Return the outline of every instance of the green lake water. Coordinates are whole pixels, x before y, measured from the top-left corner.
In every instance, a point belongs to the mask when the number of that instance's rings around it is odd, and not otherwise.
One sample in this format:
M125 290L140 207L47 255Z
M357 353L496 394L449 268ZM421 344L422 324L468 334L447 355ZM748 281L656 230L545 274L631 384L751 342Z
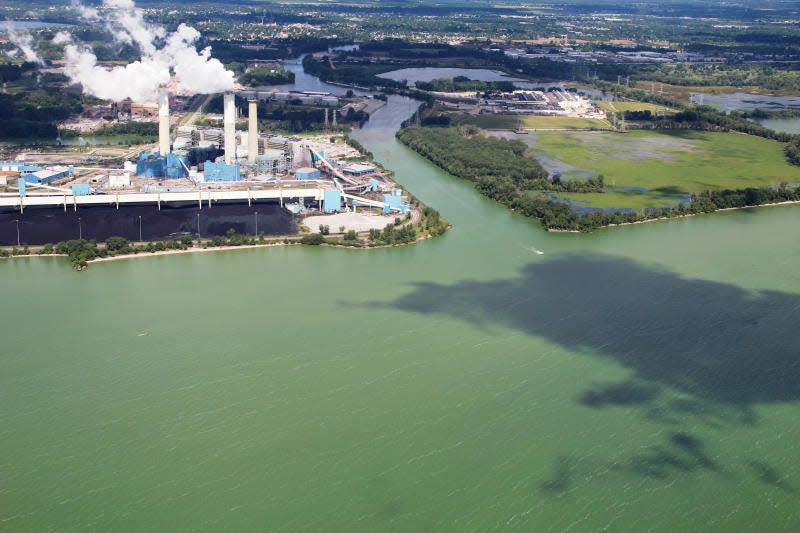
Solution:
M793 134L800 134L800 118L786 118L782 119L766 119L758 120L757 122L766 127L779 132L783 132Z
M84 273L72 272L66 260L31 258L0 262L3 304L0 398L0 531L596 531L800 531L800 335L800 206L761 208L578 234L547 234L537 223L509 213L395 142L393 129L414 110L414 102L395 96L356 136L416 195L442 212L455 226L445 236L412 246L371 251L294 247L158 257L94 264Z

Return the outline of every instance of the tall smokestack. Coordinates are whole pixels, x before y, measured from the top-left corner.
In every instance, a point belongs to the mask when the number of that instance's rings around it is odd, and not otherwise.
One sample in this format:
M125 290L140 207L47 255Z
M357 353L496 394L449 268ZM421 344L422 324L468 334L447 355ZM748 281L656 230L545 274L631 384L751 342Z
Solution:
M255 162L258 151L258 140L257 107L257 99L249 99L248 102L249 106L248 113L249 121L248 126L248 160L251 162Z
M166 87L161 87L158 94L159 116L159 151L162 156L169 154L170 150L170 128L169 105L169 99L168 92Z
M223 126L224 132L224 158L226 164L233 164L236 157L235 132L235 123L236 113L234 96L233 92L228 91L224 93L224 122Z

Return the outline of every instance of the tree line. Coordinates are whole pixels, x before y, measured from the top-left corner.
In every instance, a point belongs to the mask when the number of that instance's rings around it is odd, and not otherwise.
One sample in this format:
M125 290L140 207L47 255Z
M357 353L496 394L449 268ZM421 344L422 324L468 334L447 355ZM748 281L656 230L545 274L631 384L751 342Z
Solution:
M512 92L515 88L514 83L509 81L501 81L487 82L476 80L472 80L464 76L457 76L453 78L438 78L429 82L419 81L415 83L416 88L421 90L439 92L482 92L486 93L503 92Z
M0 139L31 139L35 138L52 139L57 137L58 133L57 125L71 116L81 112L83 108L81 95L59 91L30 90L12 94L0 94Z
M250 70L239 75L239 82L244 85L252 87L257 86L273 85L292 84L295 80L295 73L287 70L274 70L262 67L258 67Z
M469 129L409 126L397 131L399 140L455 176L474 182L477 190L486 196L525 216L538 219L549 230L588 231L610 225L632 223L661 218L668 218L711 212L721 209L746 207L788 201L800 201L800 187L783 184L772 186L734 190L709 191L691 195L689 202L672 207L655 207L638 210L600 210L578 213L569 204L551 196L555 192L602 192L604 185L603 176L583 182L579 180L562 181L556 176L550 177L532 157L525 155L526 146L523 142L489 138L479 135L476 128ZM528 159L535 161L539 170L534 172L535 167ZM484 151L482 144L494 147Z

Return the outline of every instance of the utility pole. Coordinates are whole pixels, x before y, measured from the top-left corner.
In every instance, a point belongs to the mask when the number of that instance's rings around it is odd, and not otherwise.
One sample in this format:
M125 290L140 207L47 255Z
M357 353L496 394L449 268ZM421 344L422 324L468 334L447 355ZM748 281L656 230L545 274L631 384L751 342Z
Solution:
M139 242L142 242L142 216L140 215L138 216L139 222Z
M257 238L258 236L258 213L256 210L255 215L255 234Z
M197 213L197 230L198 240L199 242L201 238L200 231L200 213Z
M17 237L17 245L19 248L20 244L20 237L19 224L19 220L15 218Z
M82 228L81 219L82 218L78 217L79 231L79 240L82 240Z

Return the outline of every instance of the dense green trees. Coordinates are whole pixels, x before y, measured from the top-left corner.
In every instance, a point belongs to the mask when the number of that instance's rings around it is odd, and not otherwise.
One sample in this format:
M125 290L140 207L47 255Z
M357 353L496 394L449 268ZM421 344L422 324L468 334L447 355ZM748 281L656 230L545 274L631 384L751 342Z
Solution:
M785 153L788 161L792 164L796 165L800 165L800 136L799 136L785 146Z
M239 76L239 82L247 86L281 85L294 83L295 79L294 72L286 70L275 70L258 67L244 73Z
M337 62L334 67L327 57L317 59L308 54L303 61L304 71L326 81L353 85L363 87L392 87L401 88L406 86L405 82L397 82L390 79L379 78L375 75L394 70L397 66L390 64L375 64L368 59L345 63Z
M476 190L525 216L539 219L546 228L553 230L586 231L609 225L711 212L719 209L743 207L800 200L800 187L783 185L737 190L710 191L693 195L688 203L666 208L648 208L640 210L600 210L578 213L568 203L552 197L550 192L602 192L604 184L602 175L588 181L572 180L560 180L558 176L548 179L543 169L535 176L525 175L532 168L527 160L524 143L483 137L476 129L407 127L396 133L400 140L454 175L475 182ZM491 153L485 153L480 150L483 143L496 149Z
M788 90L795 91L800 90L800 70L794 65L736 64L698 64L668 64L655 66L637 67L635 74L638 79L657 81L677 85L704 86L731 86L735 87L752 86L760 87L771 90Z
M369 230L369 238L373 243L390 245L399 244L406 244L414 242L417 237L416 231L413 226L409 225L404 226L393 224L387 224L383 230L373 229Z
M526 181L547 178L547 173L535 158L525 155L527 147L523 141L510 141L484 135L479 129L471 126L444 128L425 128L413 127L402 129L398 132L398 138L413 149L425 155L452 174L474 182L480 177L492 178L507 177L517 186L523 186Z
M81 96L61 91L28 90L13 94L0 94L0 121L2 125L0 129L0 139L52 139L58 136L57 124L82 110Z
M323 244L325 240L324 236L320 233L315 233L311 234L305 235L300 239L301 244L308 245L317 246Z
M438 78L428 82L416 82L415 87L421 90L440 92L509 92L515 89L513 82L507 81L487 82L472 80L464 76L457 76L453 78Z
M734 131L776 140L786 142L792 139L793 135L787 133L777 132L751 120L747 120L742 114L734 112L729 114L720 113L710 106L698 106L682 111L658 123L658 129L692 129L706 131Z

